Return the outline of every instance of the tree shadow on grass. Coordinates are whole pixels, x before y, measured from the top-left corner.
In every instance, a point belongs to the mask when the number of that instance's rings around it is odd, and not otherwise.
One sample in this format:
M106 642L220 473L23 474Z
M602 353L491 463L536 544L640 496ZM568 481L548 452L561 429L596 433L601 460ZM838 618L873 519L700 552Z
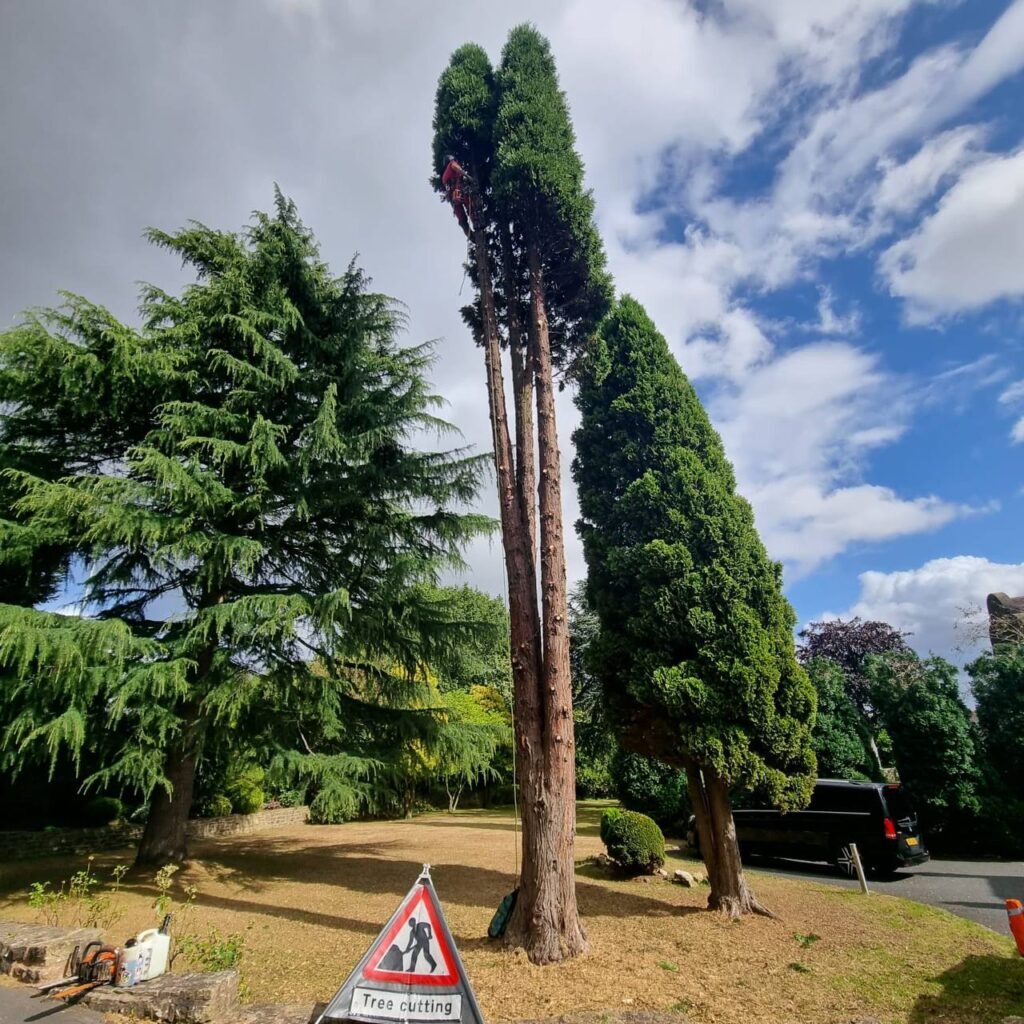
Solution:
M919 996L908 1018L908 1024L998 1024L1009 1015L1024 1015L1024 959L1015 954L1011 956L991 954L971 956L934 978L942 987L939 993Z
M375 933L384 922L362 920L352 915L353 893L389 894L397 901L407 892L423 868L419 860L398 859L360 843L355 856L353 847L298 846L293 838L250 837L243 845L235 843L205 850L202 860L203 870L237 889L229 894L200 892L199 904L255 913L265 913L301 921ZM675 917L696 908L681 906L666 898L671 891L668 883L654 879L643 894L600 884L604 877L593 874L585 863L577 868L577 893L581 914L592 917ZM513 872L473 865L440 862L433 865L431 873L443 904L495 909L514 884ZM336 907L349 913L339 919L330 896L319 895L316 909L281 905L280 895L275 900L274 885L295 883L338 888Z

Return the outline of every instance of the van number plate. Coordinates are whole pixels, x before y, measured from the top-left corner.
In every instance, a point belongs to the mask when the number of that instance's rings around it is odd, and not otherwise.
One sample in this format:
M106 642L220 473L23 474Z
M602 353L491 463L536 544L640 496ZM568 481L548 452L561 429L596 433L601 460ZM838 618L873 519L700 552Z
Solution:
M908 846L914 846L918 845L918 839L915 837L909 837L905 840Z

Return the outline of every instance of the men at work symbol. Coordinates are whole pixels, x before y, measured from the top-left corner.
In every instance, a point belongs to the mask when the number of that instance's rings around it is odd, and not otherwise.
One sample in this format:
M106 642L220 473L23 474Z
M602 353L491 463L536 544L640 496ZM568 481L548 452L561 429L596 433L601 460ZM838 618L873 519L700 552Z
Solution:
M418 958L422 954L432 973L436 970L437 964L430 951L430 944L433 937L432 927L429 922L417 922L416 917L409 917L408 926L410 930L408 943L405 949L401 950L397 943L392 944L382 958L378 966L378 970L400 972L407 971L411 973L415 972ZM405 967L405 956L412 953L408 968Z

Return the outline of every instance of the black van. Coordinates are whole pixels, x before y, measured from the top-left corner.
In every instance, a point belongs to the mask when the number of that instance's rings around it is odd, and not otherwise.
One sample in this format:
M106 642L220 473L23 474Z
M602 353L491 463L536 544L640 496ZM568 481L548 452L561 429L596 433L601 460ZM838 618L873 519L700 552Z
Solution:
M891 874L899 868L927 863L929 855L918 832L917 816L901 785L826 779L818 779L807 809L783 813L774 809L736 809L734 815L741 854L759 854L831 862L846 876L856 875L850 844L856 843L865 870L878 875Z

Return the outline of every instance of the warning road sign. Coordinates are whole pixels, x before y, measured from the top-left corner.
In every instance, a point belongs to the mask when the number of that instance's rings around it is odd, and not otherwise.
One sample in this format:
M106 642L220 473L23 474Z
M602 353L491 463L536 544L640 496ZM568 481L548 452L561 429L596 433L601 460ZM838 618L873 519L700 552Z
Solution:
M403 902L390 927L385 931L373 950L362 973L364 978L380 981L391 981L408 985L449 986L457 984L458 976L448 945L443 939L431 891L426 885L418 882Z
M482 1024L483 1020L440 906L427 866L422 873L367 952L321 1016L320 1022L348 1020L378 1024Z

